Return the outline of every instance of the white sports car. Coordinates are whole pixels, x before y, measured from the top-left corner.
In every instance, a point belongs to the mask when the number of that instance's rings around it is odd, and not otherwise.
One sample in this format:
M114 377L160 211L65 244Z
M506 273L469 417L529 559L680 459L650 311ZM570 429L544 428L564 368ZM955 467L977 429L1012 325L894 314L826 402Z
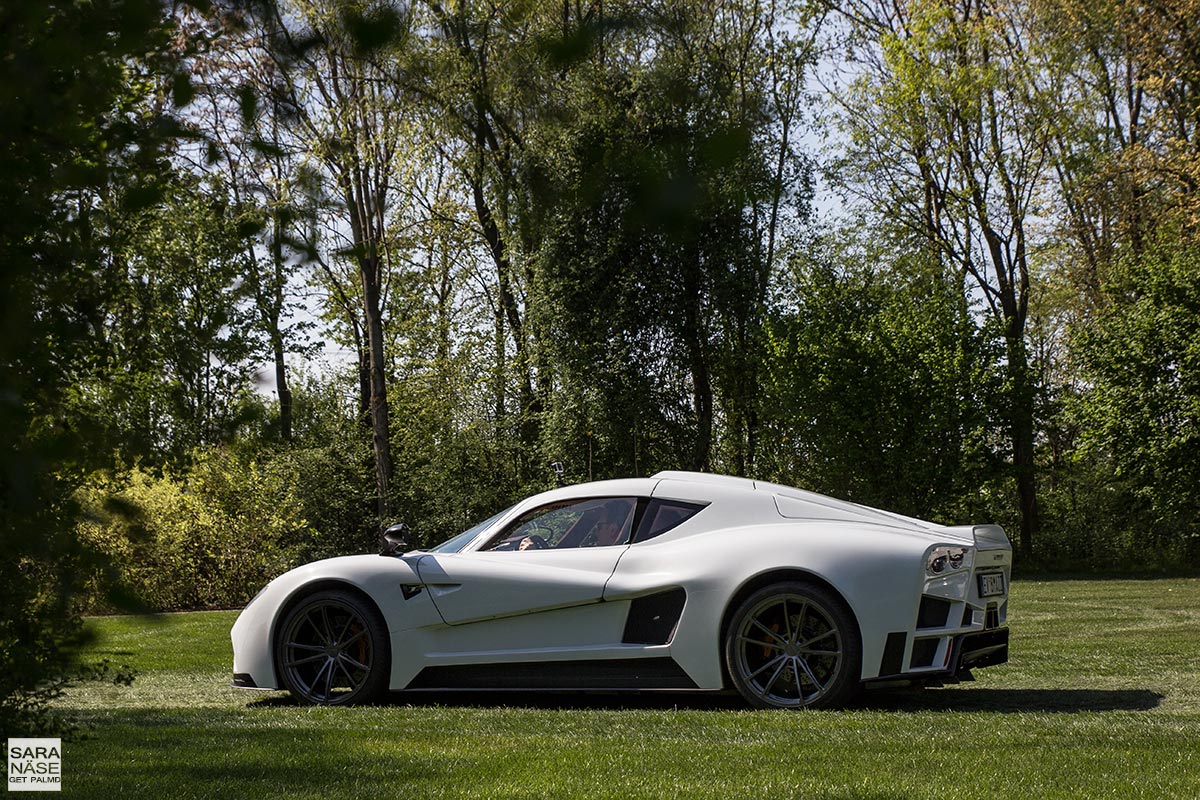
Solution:
M970 669L1006 662L1008 645L1006 618L1012 547L1000 526L946 527L779 485L702 473L662 472L650 478L604 481L560 488L530 497L432 549L403 552L408 543L394 536L382 554L334 558L299 567L273 580L244 610L233 627L234 687L287 690L305 703L338 704L370 700L389 690L509 689L734 690L758 707L829 707L844 704L866 683L941 682L969 677Z

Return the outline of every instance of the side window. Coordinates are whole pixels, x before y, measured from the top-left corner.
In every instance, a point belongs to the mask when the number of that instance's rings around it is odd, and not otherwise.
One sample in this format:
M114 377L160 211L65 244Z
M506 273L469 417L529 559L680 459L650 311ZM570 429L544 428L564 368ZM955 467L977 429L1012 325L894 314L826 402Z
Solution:
M636 504L636 498L593 498L595 499L565 501L536 508L522 515L481 549L487 551L517 551L521 550L621 545L629 542Z
M646 508L633 541L639 542L648 540L667 532L690 518L706 507L706 505L673 500L651 499Z

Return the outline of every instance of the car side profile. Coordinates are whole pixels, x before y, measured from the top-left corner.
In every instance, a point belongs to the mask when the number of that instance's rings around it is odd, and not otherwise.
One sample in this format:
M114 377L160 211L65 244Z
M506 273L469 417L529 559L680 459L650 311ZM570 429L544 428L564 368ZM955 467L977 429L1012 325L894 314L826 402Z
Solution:
M825 708L842 706L870 684L935 683L967 678L972 670L1008 660L1007 602L1013 551L1002 529L994 525L943 526L776 484L704 473L663 472L648 478L603 481L563 487L530 497L434 548L404 552L404 542L393 542L382 554L341 557L308 564L277 577L245 608L232 629L235 687L286 690L304 703L343 704L370 701L389 691L485 689L736 691L752 706L766 708Z

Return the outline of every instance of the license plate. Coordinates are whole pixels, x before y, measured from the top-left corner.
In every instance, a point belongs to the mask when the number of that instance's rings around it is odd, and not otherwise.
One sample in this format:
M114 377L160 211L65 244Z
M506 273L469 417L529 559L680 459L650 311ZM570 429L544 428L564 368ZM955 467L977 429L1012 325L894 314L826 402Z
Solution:
M1005 593L1004 576L1001 572L992 574L982 574L978 576L979 580L979 597L986 597L1002 595Z

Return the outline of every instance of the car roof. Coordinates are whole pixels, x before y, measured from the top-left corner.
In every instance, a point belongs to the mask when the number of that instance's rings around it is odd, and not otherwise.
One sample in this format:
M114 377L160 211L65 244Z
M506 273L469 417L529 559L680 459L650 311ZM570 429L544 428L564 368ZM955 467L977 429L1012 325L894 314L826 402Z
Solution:
M798 488L740 477L688 471L662 471L652 476L653 480L689 483L702 492L705 485L724 489L773 494L780 516L790 519L812 519L854 521L929 532L942 526L929 522L835 498Z
M754 507L765 501L775 507L781 519L801 521L828 521L849 522L909 530L927 534L936 532L945 533L948 529L941 525L823 495L808 490L741 477L699 472L670 470L659 472L647 478L631 478L597 481L560 487L528 497L512 508L513 514L506 514L504 525L518 514L538 505L585 496L648 496L707 502L742 496ZM494 528L489 527L488 534L494 533Z

